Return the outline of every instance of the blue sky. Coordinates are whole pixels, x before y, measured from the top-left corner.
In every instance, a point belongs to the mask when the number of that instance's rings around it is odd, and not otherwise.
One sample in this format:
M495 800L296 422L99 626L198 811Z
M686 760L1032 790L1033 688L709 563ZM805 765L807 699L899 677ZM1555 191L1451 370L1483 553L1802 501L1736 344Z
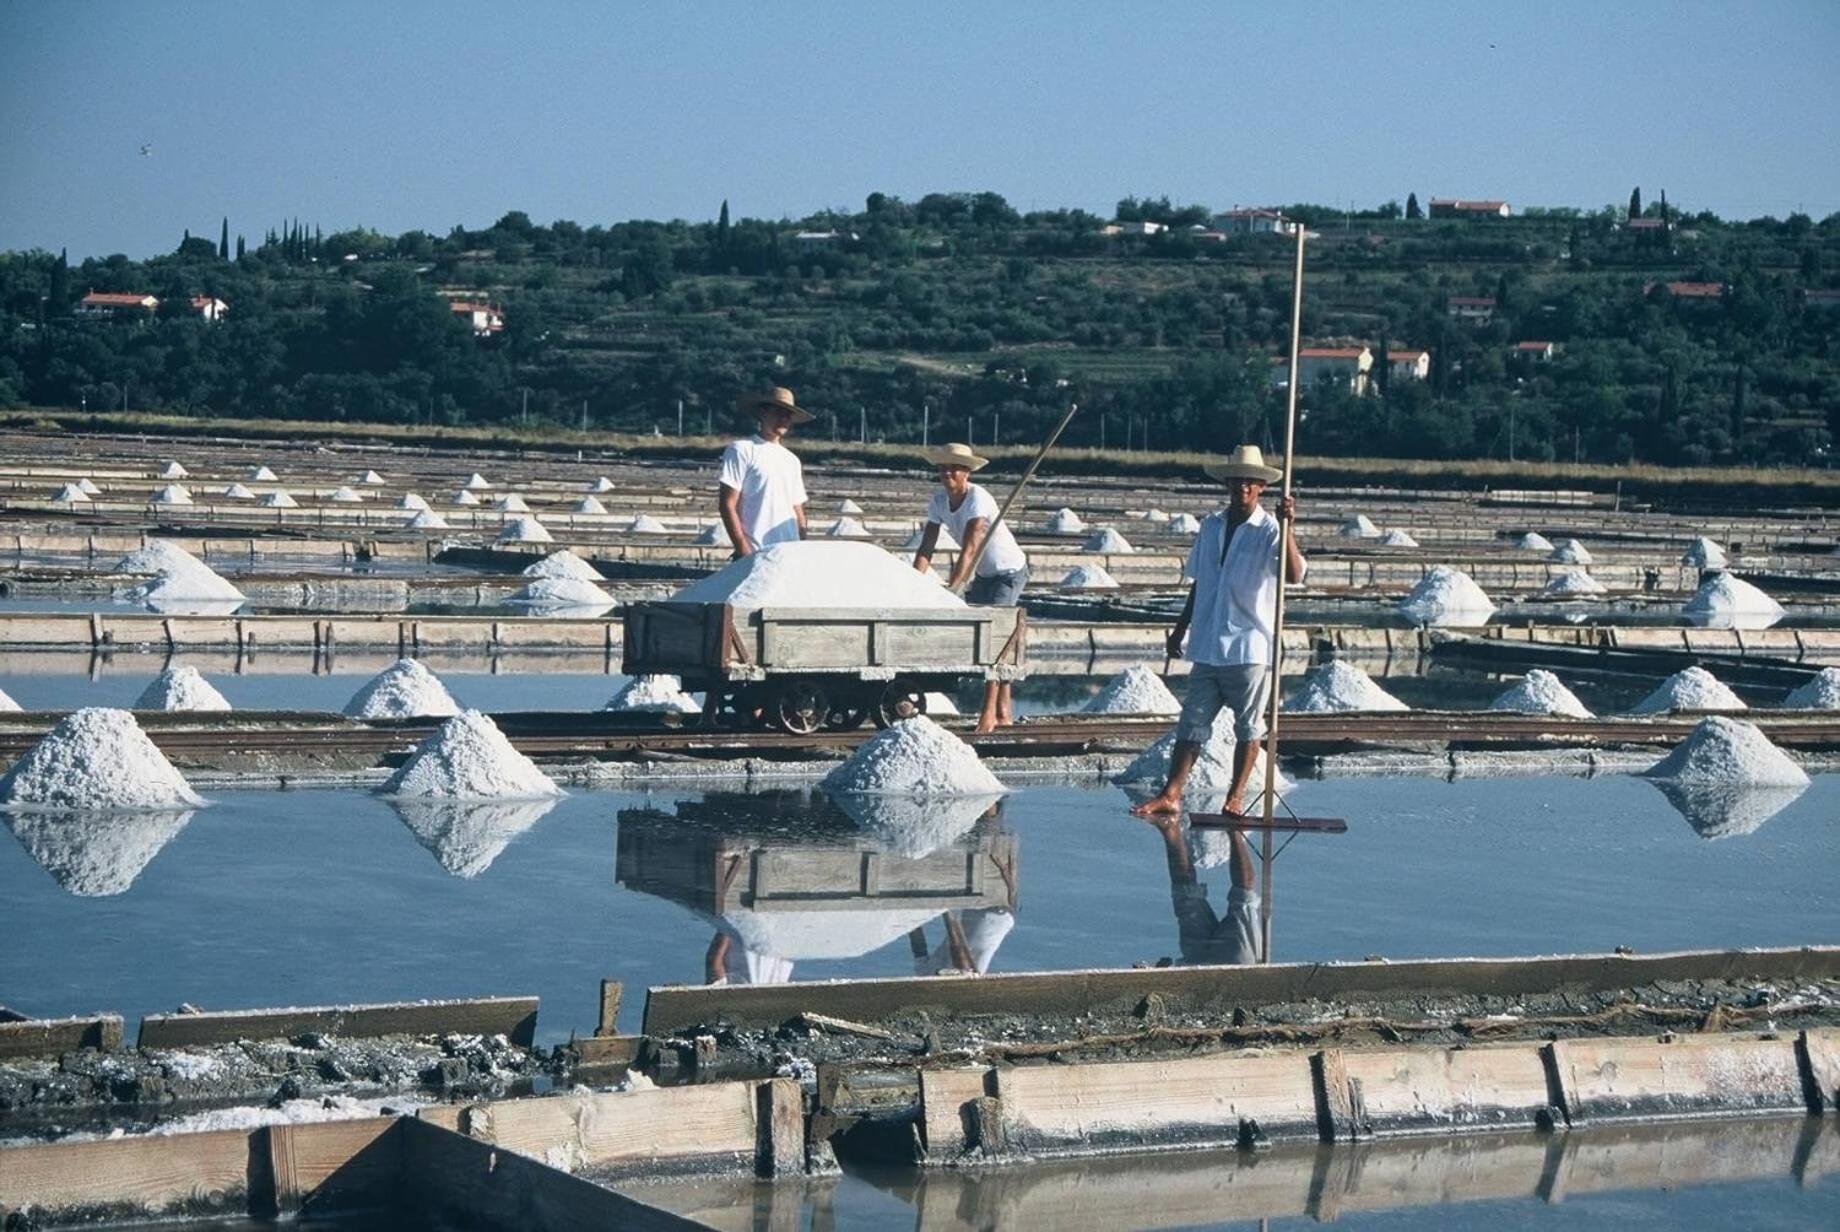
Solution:
M860 203L870 191L997 190L1021 208L1077 205L1104 212L1122 195L1162 195L1219 206L1297 201L1377 203L1407 195L1501 196L1519 206L1621 203L1635 184L1685 207L1740 217L1840 209L1840 2L1271 4L1085 3L550 3L317 0L289 6L209 0L0 0L0 248L68 247L72 256L169 251L186 228L215 237L221 216L253 240L289 215L333 229L362 224L388 232L487 225L510 208L591 225L638 217L712 218L724 196L737 216L780 217Z

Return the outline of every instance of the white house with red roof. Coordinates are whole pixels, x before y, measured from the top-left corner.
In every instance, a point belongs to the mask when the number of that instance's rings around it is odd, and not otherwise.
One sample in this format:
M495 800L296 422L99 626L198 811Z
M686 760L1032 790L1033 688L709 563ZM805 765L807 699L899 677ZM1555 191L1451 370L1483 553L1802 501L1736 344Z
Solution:
M1326 381L1344 382L1358 396L1366 393L1373 362L1372 350L1364 345L1304 347L1299 350L1298 359L1300 390ZM1288 356L1278 356L1273 359L1271 380L1274 387L1285 388L1288 378Z
M1293 234L1297 224L1285 218L1280 210L1270 208L1248 207L1236 207L1216 217L1216 226L1228 234Z
M1429 203L1429 216L1434 219L1471 219L1491 217L1507 218L1511 216L1511 208L1508 202L1495 199L1434 199Z
M219 298L205 295L193 295L190 300L191 309L207 322L215 323L221 320L228 312L228 304Z
M99 292L91 290L82 299L75 310L77 315L100 318L135 315L151 315L158 310L160 300L155 296L137 293Z
M1388 376L1390 380L1426 380L1429 376L1431 361L1430 352L1425 349L1406 349L1388 350Z
M1497 306L1497 298L1492 296L1450 296L1447 301L1447 315L1453 319L1480 326L1486 326L1492 322Z

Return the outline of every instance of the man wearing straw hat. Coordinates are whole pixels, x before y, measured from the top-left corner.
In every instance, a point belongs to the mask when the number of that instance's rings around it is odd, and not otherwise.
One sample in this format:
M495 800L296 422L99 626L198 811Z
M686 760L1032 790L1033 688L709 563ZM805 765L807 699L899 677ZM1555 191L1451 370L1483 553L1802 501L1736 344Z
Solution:
M1028 561L1006 524L1000 521L998 503L984 487L970 482L969 475L989 463L964 443L952 443L926 450L925 459L937 468L941 487L932 495L926 512L927 521L912 564L920 573L929 570L942 526L948 529L961 547L946 585L956 591L969 579L965 595L969 604L1016 607L1028 578ZM987 732L1013 721L1011 686L1009 682L988 681L976 731Z
M1184 569L1193 580L1185 605L1166 643L1171 658L1186 654L1192 665L1167 781L1161 793L1131 810L1141 816L1179 813L1185 783L1222 710L1230 708L1234 718L1234 775L1223 811L1239 814L1258 751L1273 643L1280 529L1277 518L1294 518L1294 497L1282 499L1275 519L1259 502L1265 486L1283 474L1266 464L1257 445L1241 445L1222 463L1207 464L1206 473L1227 485L1228 505L1204 519ZM1307 566L1293 534L1284 576L1288 582L1302 582Z
M722 453L719 475L719 512L737 557L745 557L770 544L803 539L806 530L805 505L807 501L799 459L781 443L793 425L811 421L815 416L797 405L791 391L780 386L743 396L737 402L737 410L758 416L758 430L751 438L734 441Z

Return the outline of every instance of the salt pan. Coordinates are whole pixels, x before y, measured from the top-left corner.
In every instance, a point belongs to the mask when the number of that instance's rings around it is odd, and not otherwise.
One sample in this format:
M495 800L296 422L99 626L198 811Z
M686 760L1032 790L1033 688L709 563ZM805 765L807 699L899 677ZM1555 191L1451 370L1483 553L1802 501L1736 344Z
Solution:
M533 542L544 543L553 542L553 536L535 516L519 516L506 521L497 538L497 542L503 543L518 542Z
M1606 588L1583 569L1561 571L1553 575L1543 587L1541 593L1550 596L1591 596L1605 594Z
M853 517L844 516L836 519L826 528L825 535L834 538L868 538L870 533L859 520Z
M1536 532L1525 532L1516 541L1515 546L1523 550L1549 553L1553 551L1553 544L1545 537Z
M1080 516L1069 508L1063 507L1050 516L1046 523L1046 529L1051 532L1062 533L1074 533L1086 530L1086 524Z
M530 582L511 597L510 602L538 607L595 607L604 609L613 605L613 598L593 583L582 578L546 576L532 578Z
M623 686L603 708L608 711L624 712L698 714L702 709L695 697L683 691L680 677L669 674L654 674L634 677Z
M1588 565L1595 562L1592 555L1577 539L1569 538L1561 541L1552 551L1551 559L1564 563Z
M396 503L397 509L418 511L429 509L429 505L425 498L415 493L406 493L400 497Z
M1180 713L1181 704L1160 677L1143 665L1133 665L1111 679L1081 708L1084 713L1117 714L1169 715Z
M1533 669L1519 682L1496 698L1490 705L1490 710L1540 714L1549 714L1584 719L1593 718L1592 712L1552 673L1542 669Z
M593 566L570 549L562 547L523 569L521 575L533 578L552 577L573 578L593 583L607 580Z
M1728 564L1728 556L1724 549L1714 540L1704 536L1695 538L1680 558L1680 563L1705 569L1724 569Z
M403 658L380 672L357 691L343 709L347 716L364 719L401 719L419 717L442 717L458 714L459 708L438 677L417 660Z
M407 520L406 526L413 529L446 529L448 524L443 516L434 511L425 509L417 512Z
M1298 690L1283 703L1286 710L1307 713L1369 711L1404 711L1410 707L1379 686L1363 669L1336 658L1309 670Z
M331 501L341 503L359 503L364 499L361 493L349 486L340 486L330 496Z
M420 745L380 789L381 794L403 797L433 797L445 799L532 799L562 795L561 789L507 740L488 716L478 711L464 711L450 719Z
M657 534L666 533L667 527L656 518L648 514L641 513L633 518L625 529L630 533L636 533Z
M1085 552L1114 554L1133 553L1135 549L1118 530L1108 526L1100 528L1083 543L1081 550Z
M262 506L270 508L298 508L298 503L288 491L282 489L278 489L264 496L260 502Z
M1338 532L1342 537L1359 538L1376 538L1382 533L1374 522L1364 514L1356 514L1346 519L1341 525Z
M1485 592L1465 572L1443 565L1433 567L1399 604L1399 611L1417 624L1437 626L1485 624L1496 608Z
M518 493L509 493L497 499L493 507L501 512L525 513L529 511L528 503Z
M476 506L480 504L479 498L470 490L464 488L457 491L451 499L450 503L456 506Z
M1701 720L1689 736L1645 775L1654 779L1725 786L1741 785L1754 786L1800 787L1808 784L1808 776L1792 758L1772 744L1760 729L1750 723L1715 715Z
M75 711L60 721L0 778L0 806L16 809L89 810L172 810L198 806L204 803L126 710L91 707Z
M59 502L68 503L90 503L92 498L77 485L73 483L67 483L58 489L52 499Z
M230 711L232 707L226 698L208 682L196 668L189 665L177 665L168 668L152 681L134 703L134 709L169 711Z
M390 804L420 844L430 851L450 874L468 880L483 874L514 839L523 834L554 809L557 801L553 798L493 801L416 798L396 798Z
M1840 668L1826 666L1810 681L1794 690L1784 699L1783 706L1791 708L1825 710L1840 710Z
M923 714L897 722L857 748L851 757L825 777L823 784L831 793L854 793L927 797L1001 794L1006 789L981 762L974 748Z
M1747 705L1703 667L1693 666L1672 675L1633 708L1630 713L1661 713L1677 710L1745 710Z
M727 603L739 607L832 607L963 608L964 600L874 544L841 541L809 540L773 544L683 588L671 597L676 602Z
M1063 576L1057 584L1060 589L1117 589L1120 585L1103 566L1096 564L1083 564L1076 567Z
M572 513L587 515L605 515L607 511L603 503L593 495L586 495L579 499L572 507Z
M1386 531L1380 541L1383 546L1416 547L1420 545L1413 536L1403 529L1394 528Z
M179 506L186 506L194 503L190 493L182 484L170 484L155 491L152 497L152 502L156 504Z

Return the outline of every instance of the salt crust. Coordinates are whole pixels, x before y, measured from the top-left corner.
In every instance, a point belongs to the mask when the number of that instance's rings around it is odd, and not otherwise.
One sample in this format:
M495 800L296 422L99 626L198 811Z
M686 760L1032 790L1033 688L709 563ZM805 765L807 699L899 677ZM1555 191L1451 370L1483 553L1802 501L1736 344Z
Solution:
M246 477L253 481L272 482L277 481L277 474L266 465L259 464L249 469Z
M77 485L73 483L67 483L60 487L52 499L59 502L72 503L90 503L92 498Z
M489 717L480 711L464 711L443 723L379 789L381 794L400 797L432 797L446 799L533 799L563 795L561 789L506 739Z
M1179 713L1182 705L1160 677L1144 665L1132 665L1112 678L1081 708L1084 713L1117 714L1169 715Z
M401 659L375 676L359 689L347 703L343 712L347 716L365 719L398 719L418 717L443 717L459 714L459 707L437 676L415 659Z
M183 465L176 461L169 461L161 472L159 477L167 479L181 479L189 476L189 471Z
M593 566L570 549L562 547L523 569L522 576L534 578L550 577L572 578L593 583L607 580Z
M1379 541L1386 546L1411 547L1419 546L1418 541L1404 529L1394 528L1386 531Z
M226 698L193 666L181 664L167 668L147 686L133 705L135 710L188 711L229 711L233 708Z
M1553 551L1553 544L1542 535L1536 532L1526 532L1517 539L1515 546L1523 550L1536 551L1544 553L1549 553Z
M1175 532L1192 535L1198 533L1200 522L1193 514L1183 512L1173 515L1169 523L1169 529Z
M1086 524L1080 516L1069 508L1063 507L1058 510L1047 519L1046 528L1049 532L1070 533L1086 530Z
M1594 556L1575 538L1569 538L1561 541L1552 551L1551 559L1564 563L1589 565L1594 562Z
M353 503L362 502L363 496L354 488L347 486L340 486L331 494L330 499L335 502L344 503Z
M1135 552L1134 548L1123 535L1113 528L1108 526L1099 529L1084 542L1081 550L1085 552L1118 554Z
M255 492L240 482L236 482L227 486L224 491L224 497L231 499L247 500L255 498Z
M1683 607L1683 613L1706 615L1740 615L1780 617L1785 611L1775 600L1755 586L1726 572L1717 572L1706 578L1695 594Z
M1381 533L1376 524L1364 514L1356 514L1346 519L1341 525L1338 532L1342 537L1361 538L1377 538Z
M1306 713L1363 711L1405 711L1408 706L1385 690L1360 668L1342 660L1334 659L1310 669L1299 687L1284 703L1285 710Z
M825 531L826 535L833 538L847 537L852 538L869 538L869 532L860 521L853 517L843 516L833 521Z
M719 546L732 547L732 541L724 524L717 521L710 523L702 528L694 539L695 544L702 546Z
M841 515L860 515L864 513L864 509L852 499L846 498L837 505L836 512Z
M16 701L6 694L4 690L0 690L0 712L19 712L21 708Z
M1450 625L1483 624L1496 608L1484 591L1465 572L1443 565L1432 568L1399 604L1399 611L1415 622L1426 625Z
M607 511L603 503L596 497L592 495L586 495L579 499L572 508L573 513L587 515L605 515Z
M1491 710L1538 714L1550 714L1585 719L1594 717L1591 711L1552 673L1543 669L1533 669L1519 682L1496 698L1490 705Z
M580 577L535 577L510 598L512 603L549 607L609 607L614 603L613 598L593 583Z
M83 811L5 812L5 822L28 853L68 892L79 897L105 897L125 892L151 860L184 828L194 814L192 808L130 811Z
M1232 715L1224 709L1214 721L1209 738L1202 746L1184 789L1184 796L1222 794L1231 788L1235 742ZM1159 739L1137 756L1113 781L1121 785L1160 789L1167 780L1177 738L1173 731ZM1253 767L1246 795L1248 803L1262 793L1267 759L1262 750ZM1291 790L1293 785L1280 771L1275 782L1280 797Z
M528 830L553 809L557 800L552 798L500 801L463 801L409 798L392 799L391 805L420 844L430 851L450 874L467 880L482 874L514 839Z
M406 523L407 527L415 529L448 529L448 523L442 515L432 510L425 509L415 513Z
M604 706L605 711L626 712L693 714L701 712L701 706L693 696L683 691L681 679L673 674L653 674L633 677Z
M1701 720L1690 735L1645 774L1652 779L1722 786L1798 787L1808 785L1808 776L1792 758L1772 744L1760 729L1750 723L1715 715Z
M1001 794L1007 789L982 764L973 748L923 714L896 723L867 741L823 780L823 786L831 792L928 797Z
M1631 713L1662 713L1674 710L1745 710L1748 706L1726 686L1703 667L1691 666L1671 676L1631 709Z
M425 498L415 493L406 493L397 500L396 507L403 510L425 510L431 508Z
M1095 563L1078 565L1063 576L1057 584L1060 589L1117 589L1120 585L1104 567Z
M666 533L667 529L663 523L649 514L642 513L635 516L625 529L630 533L640 533L657 534Z
M458 506L476 506L480 504L479 498L470 490L464 488L457 491L449 503Z
M1680 558L1680 563L1701 568L1722 569L1728 565L1728 556L1724 549L1714 540L1702 536L1694 539Z
M275 508L298 508L298 503L287 490L277 489L262 498L261 503L264 507Z
M189 492L183 485L175 484L169 484L155 491L151 498L153 503L158 504L181 506L190 505L194 502Z
M1789 708L1827 710L1840 710L1840 668L1826 667L1807 683L1791 692L1784 700L1783 705Z
M497 500L494 504L494 508L502 512L524 513L530 511L527 503L518 493L508 493Z
M671 597L678 602L727 603L739 607L819 607L962 608L965 601L876 545L858 542L807 540L774 544L731 563L710 576L688 585Z
M60 721L0 779L0 805L15 808L94 810L170 810L194 807L205 803L140 728L130 711L90 706L73 712Z
M1550 578L1540 592L1545 595L1562 596L1587 596L1604 594L1606 588L1583 569L1563 570Z
M535 516L519 516L506 521L497 538L497 542L553 542L553 536Z

